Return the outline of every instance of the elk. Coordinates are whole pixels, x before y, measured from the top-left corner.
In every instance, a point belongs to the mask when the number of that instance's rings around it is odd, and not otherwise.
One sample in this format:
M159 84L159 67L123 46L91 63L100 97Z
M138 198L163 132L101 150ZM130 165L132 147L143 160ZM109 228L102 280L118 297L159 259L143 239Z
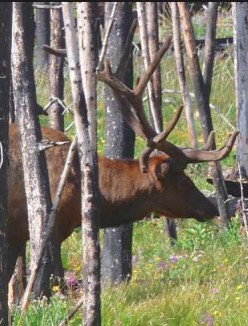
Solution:
M218 211L202 193L196 187L193 182L184 172L185 167L182 161L177 162L171 154L163 153L147 158L147 149L142 155L140 160L115 160L99 157L99 172L100 206L99 224L101 228L111 227L133 222L140 220L149 213L156 212L167 217L178 218L194 218L200 222L218 216ZM9 173L8 177L9 197L8 201L9 215L7 234L9 245L9 273L11 277L18 256L22 247L29 238L26 200L25 195L24 182L20 148L18 140L18 127L14 124L9 127ZM80 171L77 154L75 155L62 197L57 217L56 230L60 242L64 241L81 223ZM49 178L52 197L54 197L69 149L69 143L64 145L46 150L46 156L49 174ZM175 148L189 159L188 163L200 161L219 160L227 156L233 146L237 133L233 133L222 149L216 151ZM51 141L65 141L69 140L62 132L48 128L42 128L43 137ZM213 138L211 134L210 144Z
M141 220L149 213L154 212L172 218L194 218L201 222L213 218L219 214L217 209L201 192L184 172L186 164L221 160L228 156L235 142L238 132L231 134L222 148L218 150L211 150L214 140L214 133L210 134L207 144L202 150L191 148L180 148L165 139L175 127L183 108L180 108L163 133L157 134L146 119L142 101L142 94L152 74L168 47L168 40L158 52L155 58L137 84L133 91L125 85L112 73L109 62L105 61L104 70L98 72L98 78L112 88L122 105L122 112L127 121L136 133L147 141L147 146L142 153L139 160L121 160L99 157L99 178L100 200L99 224L101 228L112 227ZM8 177L9 197L8 201L9 215L7 234L9 245L9 277L12 274L16 261L21 249L29 238L26 200L18 130L17 126L13 124L9 129L9 173ZM80 171L77 153L76 152L62 196L56 220L56 233L61 244L81 223ZM52 199L55 195L56 191L68 152L70 144L68 143L62 146L46 149L46 155ZM70 140L62 132L48 128L42 128L42 134L44 138L52 142L62 142ZM159 151L156 155L150 156L155 149Z

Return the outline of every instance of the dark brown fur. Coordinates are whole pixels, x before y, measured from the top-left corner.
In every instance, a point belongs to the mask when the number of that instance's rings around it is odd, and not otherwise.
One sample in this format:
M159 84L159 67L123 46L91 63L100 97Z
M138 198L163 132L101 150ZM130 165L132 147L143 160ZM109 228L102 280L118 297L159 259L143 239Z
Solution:
M102 157L99 158L100 211L99 217L100 227L110 227L140 220L149 213L154 211L166 216L184 218L193 217L199 220L213 217L218 214L217 210L195 186L189 177L182 172L173 172L167 161L168 155L150 157L148 173L140 173L138 160L113 160ZM10 253L14 251L14 257L19 249L29 238L27 216L27 208L25 196L23 174L20 149L18 139L18 131L16 125L10 125L10 153L9 157L10 163L8 178L9 190L9 218L7 235L10 246ZM57 224L56 229L61 242L66 239L81 222L80 201L80 182L79 167L77 157L75 157L63 194L57 218ZM46 151L52 197L54 197L67 155L69 144L51 148ZM63 141L69 139L61 132L47 128L42 128L43 137L52 141Z

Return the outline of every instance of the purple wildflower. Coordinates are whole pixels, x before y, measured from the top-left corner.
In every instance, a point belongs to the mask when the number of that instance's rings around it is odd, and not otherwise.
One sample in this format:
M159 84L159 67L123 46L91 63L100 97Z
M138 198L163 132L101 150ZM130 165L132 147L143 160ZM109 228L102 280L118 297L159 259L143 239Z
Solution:
M78 288L79 286L79 282L75 275L75 273L72 273L68 274L68 275L66 279L66 283L67 287L73 289L73 290Z
M169 256L169 261L172 263L177 263L179 260L180 258L181 260L182 256L172 255Z
M200 325L211 326L215 325L214 324L214 320L213 318L210 314L206 313L205 313L199 321Z
M168 270L170 266L165 261L161 260L160 260L157 265L157 267L164 270Z

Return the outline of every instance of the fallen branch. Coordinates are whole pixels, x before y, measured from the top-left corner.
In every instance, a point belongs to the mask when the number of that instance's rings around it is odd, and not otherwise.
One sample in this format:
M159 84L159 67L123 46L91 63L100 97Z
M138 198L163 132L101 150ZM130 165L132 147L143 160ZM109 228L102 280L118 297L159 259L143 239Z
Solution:
M58 326L66 326L68 323L74 316L83 304L83 296L78 302L74 308L70 311L66 317Z
M48 242L53 232L55 225L55 223L58 207L60 200L65 184L67 177L69 173L74 153L76 149L76 137L71 144L62 174L60 180L54 200L53 204L44 233L40 249L36 262L36 264L31 272L31 274L24 294L22 300L22 314L27 310L28 306L28 300L37 276L37 273L40 267L45 250L47 242Z

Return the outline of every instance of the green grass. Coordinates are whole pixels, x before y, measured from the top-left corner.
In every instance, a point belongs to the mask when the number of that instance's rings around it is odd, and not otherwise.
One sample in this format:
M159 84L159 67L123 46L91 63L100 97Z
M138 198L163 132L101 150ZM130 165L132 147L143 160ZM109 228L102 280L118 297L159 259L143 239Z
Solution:
M131 282L114 288L102 288L102 321L104 326L120 325L127 326L165 325L174 326L214 325L241 326L248 325L248 257L247 240L237 216L230 229L222 232L218 227L218 221L207 223L199 223L193 220L178 220L178 241L174 247L170 247L166 233L164 218L134 224L133 253L133 273ZM211 97L211 102L232 125L236 125L235 97L233 71L233 60L229 53L228 57L216 56ZM77 299L76 294L69 293L68 297L60 298L58 294L52 298L50 304L44 302L32 302L26 316L21 317L17 307L13 313L13 325L57 325L65 316ZM68 272L75 272L76 277L81 278L81 235L80 230L76 230L71 237L63 243L62 252L64 266ZM175 90L179 90L175 67L174 58L166 55L162 62L162 76L164 88ZM192 164L187 168L187 172L201 190L207 194L213 192L213 187L205 182L209 167L203 163L198 165ZM212 108L212 114L218 146L222 146L227 136L232 130L220 115ZM186 130L186 120L184 112L173 133L169 136L169 140L179 146L188 146L189 142ZM105 143L104 134L103 88L99 85L98 122L99 154L103 153ZM165 94L162 100L170 98L171 103L163 106L164 128L170 120L177 107L182 103L179 94ZM41 75L36 73L38 100L41 105L46 105L49 99L47 74ZM229 17L222 16L220 22L220 27L217 32L219 36L230 36ZM224 170L235 165L235 148L230 156L221 162ZM135 156L138 157L144 145L143 140L137 139L136 144ZM194 107L199 140L200 144L203 145L198 115ZM69 87L67 81L66 86L66 97L65 101L68 106L71 102ZM70 323L70 325L79 325L81 321L79 312ZM140 58L134 63L137 68L136 75L140 74L141 69ZM69 114L66 118L66 125L72 120ZM197 35L201 35L203 26L200 26ZM46 124L47 120L42 117L42 123ZM223 25L227 24L227 29L223 31Z
M102 292L102 311L103 325L198 325L202 321L209 319L214 319L214 325L248 325L248 289L247 280L248 276L247 263L248 256L247 241L240 231L239 220L235 220L230 230L225 232L219 231L215 224L202 224L192 221L180 221L178 225L179 230L179 242L171 249L164 228L164 221L160 219L137 223L134 228L134 237L133 254L134 260L132 281L128 285L124 284L115 288L104 288ZM26 317L18 324L19 316L16 312L13 325L55 325L63 318L76 299L54 297L49 305L44 302L31 304ZM78 244L80 240L80 233L74 233L72 237L65 242L63 246L64 258L67 257L67 268L78 270L81 253ZM79 325L80 314L78 314L70 325ZM77 271L79 278L81 271Z

